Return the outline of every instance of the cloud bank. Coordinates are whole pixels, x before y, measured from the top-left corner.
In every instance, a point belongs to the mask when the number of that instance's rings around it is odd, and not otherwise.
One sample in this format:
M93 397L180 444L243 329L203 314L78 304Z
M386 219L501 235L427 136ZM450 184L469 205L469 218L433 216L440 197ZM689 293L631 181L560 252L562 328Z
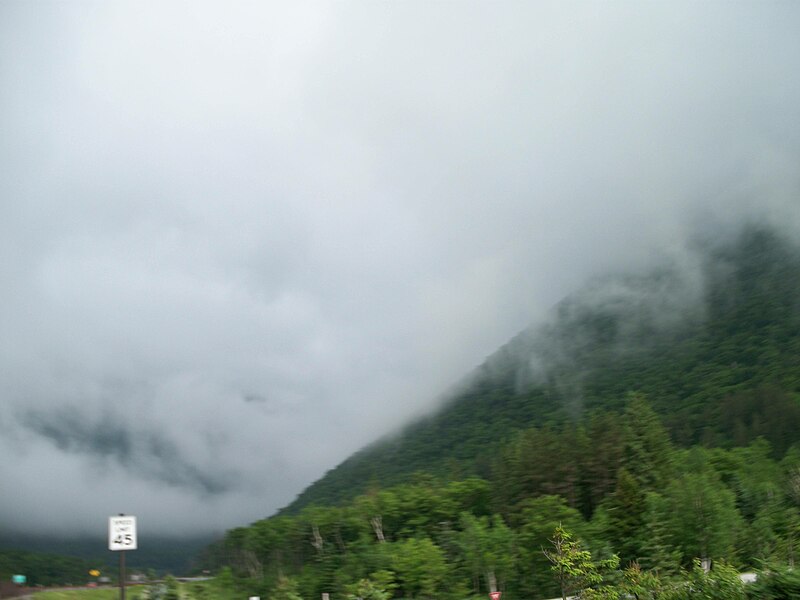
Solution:
M726 227L744 218L764 220L798 232L800 195L800 9L791 3L366 3L73 3L8 1L0 5L0 472L4 488L1 528L57 532L102 531L108 514L137 514L142 531L207 531L239 525L270 514L355 450L432 405L441 392L593 274L639 268L679 251L697 227Z

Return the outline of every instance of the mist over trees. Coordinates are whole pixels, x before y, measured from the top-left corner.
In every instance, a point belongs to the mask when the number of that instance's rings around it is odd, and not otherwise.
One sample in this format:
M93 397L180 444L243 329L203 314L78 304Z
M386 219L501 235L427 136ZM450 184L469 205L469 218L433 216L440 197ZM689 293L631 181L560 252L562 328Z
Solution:
M772 231L751 226L732 242L701 246L698 256L704 287L684 304L667 295L686 292L686 279L669 270L600 285L594 304L579 294L558 306L554 324L524 333L490 359L440 412L413 425L396 438L380 441L337 467L278 515L229 531L223 540L206 551L206 566L229 565L241 590L265 595L285 577L292 579L301 597L342 596L361 590L378 597L461 598L501 589L511 598L544 598L581 591L582 597L615 598L624 593L643 598L682 598L691 589L709 589L709 597L745 597L736 571L774 565L755 590L764 595L795 584L779 565L794 565L800 542L800 362L800 254L796 246ZM559 350L545 362L541 354L547 345ZM717 566L709 575L700 564L702 558Z
M752 225L731 236L713 240L698 239L690 256L647 273L600 278L556 305L551 321L525 330L481 364L437 413L408 425L400 434L379 441L350 457L304 491L284 512L290 513L307 504L339 502L364 491L373 480L387 486L407 480L417 470L453 478L469 474L488 477L493 457L505 442L528 426L583 422L588 431L596 427L609 432L596 451L601 454L619 453L620 444L611 434L625 425L616 418L592 417L594 411L622 410L630 393L642 394L662 420L674 442L686 447L698 443L711 446L745 445L761 436L770 442L774 455L782 455L795 442L800 423L800 410L795 395L800 387L800 252L794 241L770 228ZM592 495L605 494L613 483L610 473L597 470ZM529 443L555 443L543 432ZM569 485L570 475L566 472L558 485Z

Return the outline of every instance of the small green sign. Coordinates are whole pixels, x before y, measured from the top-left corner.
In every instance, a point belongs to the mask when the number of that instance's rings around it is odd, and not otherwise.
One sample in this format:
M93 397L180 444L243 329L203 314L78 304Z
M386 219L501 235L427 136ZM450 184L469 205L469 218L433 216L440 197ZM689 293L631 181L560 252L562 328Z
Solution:
M12 575L12 582L15 584L21 585L26 583L27 579L25 575L21 575L15 574L16 575Z

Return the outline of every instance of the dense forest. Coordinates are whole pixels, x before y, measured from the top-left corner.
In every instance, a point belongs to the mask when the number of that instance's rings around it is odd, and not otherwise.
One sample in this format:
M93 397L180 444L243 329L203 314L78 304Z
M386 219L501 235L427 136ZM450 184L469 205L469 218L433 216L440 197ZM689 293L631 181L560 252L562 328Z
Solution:
M644 397L632 394L622 412L594 412L580 423L527 429L518 433L493 460L491 481L475 477L448 481L420 472L407 483L385 488L375 486L351 501L338 506L307 506L294 515L277 516L228 532L224 541L209 551L211 560L230 566L250 593L266 593L287 577L294 581L301 598L314 598L327 591L340 598L365 584L402 597L470 597L495 587L513 598L547 598L560 594L561 586L545 551L552 549L555 532L560 526L600 564L619 558L618 566L608 572L606 582L619 584L631 569L659 578L659 586L693 566L695 559L707 558L742 569L760 568L763 563L793 565L800 544L800 445L793 446L778 460L770 443L762 437L740 448L677 447Z
M95 562L75 557L59 555L51 553L42 553L12 550L0 550L0 581L9 582L14 574L24 575L28 586L44 586L72 584L77 585L82 585L92 577L88 574L90 570L105 567Z
M758 597L791 597L800 584L790 570L800 545L800 254L792 242L765 228L751 227L724 243L697 242L690 267L669 264L650 274L600 279L556 307L552 322L523 332L483 364L437 413L354 455L313 485L279 515L231 531L205 554L208 566L224 567L243 592L318 599L321 593L357 598L424 597L464 598L498 588L509 598L544 598L581 591L584 597L682 598L691 590L710 590L705 597L745 597L737 570L762 569L759 582L747 588ZM716 567L706 574L699 561L710 560Z

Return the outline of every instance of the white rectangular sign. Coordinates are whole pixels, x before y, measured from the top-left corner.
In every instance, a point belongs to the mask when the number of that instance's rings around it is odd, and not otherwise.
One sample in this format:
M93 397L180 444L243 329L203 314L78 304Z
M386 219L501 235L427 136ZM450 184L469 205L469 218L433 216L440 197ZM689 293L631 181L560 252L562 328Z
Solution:
M113 551L137 550L136 516L113 516L109 518L109 549Z

